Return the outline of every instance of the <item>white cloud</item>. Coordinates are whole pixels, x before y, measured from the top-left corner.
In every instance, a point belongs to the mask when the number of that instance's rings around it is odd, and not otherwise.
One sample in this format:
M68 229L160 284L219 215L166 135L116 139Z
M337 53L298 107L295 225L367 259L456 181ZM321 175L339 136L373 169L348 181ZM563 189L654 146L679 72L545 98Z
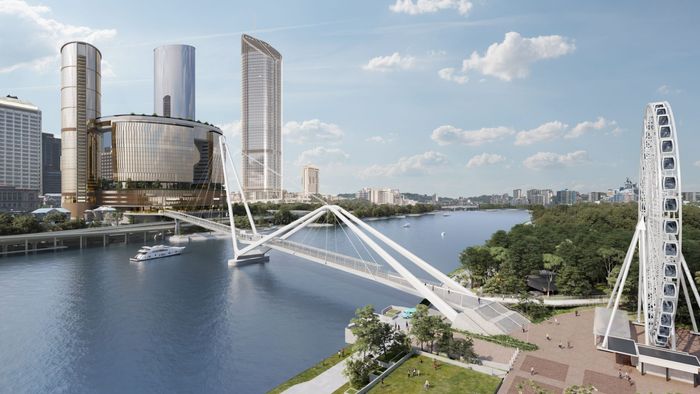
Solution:
M391 5L390 10L396 13L405 13L411 15L415 15L427 13L434 13L441 10L452 9L456 9L460 15L467 15L474 5L471 2L466 0L416 0L415 2L412 0L396 0L395 4Z
M381 144L385 144L393 142L397 136L395 133L391 133L386 137L378 135L369 137L364 140L367 142L371 142Z
M317 164L330 164L343 162L349 158L349 154L338 148L328 148L320 146L304 151L300 154L296 161L296 165Z
M525 38L516 32L510 32L505 35L503 42L490 45L483 57L475 50L468 59L464 59L461 71L465 74L472 70L479 72L484 75L493 76L505 81L510 81L517 78L524 78L529 75L532 64L540 60L556 58L574 52L575 46L572 40L558 35L542 36Z
M506 127L483 128L476 130L463 130L450 125L443 125L433 130L430 138L440 145L448 145L454 143L462 143L471 146L477 146L486 143L500 140L507 136L514 134L514 130L510 128Z
M317 143L330 142L338 142L343 138L344 133L340 127L335 124L322 122L318 118L301 122L291 121L286 123L283 128L283 134L286 140L295 143L300 143L313 142Z
M238 138L241 134L241 120L237 120L232 122L222 124L220 127L226 139L229 144Z
M368 63L361 67L365 70L372 71L386 72L401 69L407 70L413 68L415 65L415 58L411 56L401 56L399 52L394 52L393 54L386 56L380 56L370 59Z
M421 154L401 158L395 163L384 165L375 165L367 168L363 171L363 175L368 177L375 176L420 175L430 173L436 169L442 167L448 163L447 157L441 153L433 151L428 151Z
M551 140L559 138L564 133L568 126L560 121L553 121L551 122L545 123L533 129L520 131L516 135L515 145L530 145L537 142Z
M112 38L117 34L115 29L98 29L85 26L70 25L48 17L51 12L50 7L39 5L33 6L22 0L2 0L0 4L0 36L13 39L3 40L0 44L0 51L3 55L0 59L0 73L7 73L22 69L28 69L41 72L54 68L58 69L57 63L59 59L58 52L60 46L66 42L75 40L86 41L94 44Z
M535 170L564 167L568 167L580 164L586 162L588 158L587 152L583 150L576 151L564 154L559 154L551 152L539 152L527 158L523 161L523 165L527 168Z
M459 84L464 84L468 82L468 77L464 74L456 74L455 69L453 68L443 68L438 71L438 76L442 79L455 82Z
M657 90L658 94L664 95L677 94L682 92L682 90L680 89L673 88L667 85L661 85Z
M469 160L467 164L467 168L473 168L500 163L505 161L506 159L504 156L496 154L482 153L482 154L474 156Z
M602 117L598 117L595 121L584 121L579 123L570 130L564 137L569 139L573 138L577 138L589 132L593 131L608 130L613 134L617 134L622 130L617 126L617 122L613 120L608 120Z

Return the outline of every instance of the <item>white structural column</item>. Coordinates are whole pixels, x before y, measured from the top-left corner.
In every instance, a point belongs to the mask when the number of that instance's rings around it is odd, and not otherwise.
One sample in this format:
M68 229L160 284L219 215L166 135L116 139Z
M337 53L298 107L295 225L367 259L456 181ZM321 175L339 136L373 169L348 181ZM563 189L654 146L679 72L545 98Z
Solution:
M241 201L243 202L249 221L251 225L251 228L254 234L258 234L255 224L254 219L249 208L245 194L242 187L234 165L233 166L233 161L227 143L226 145L226 154L230 163L241 197ZM223 151L222 154L222 161L224 161L223 156ZM226 137L221 137L224 139Z
M224 153L224 149L228 150L224 142L225 137L219 137L219 143L220 153L222 157L222 165L224 180L224 185L226 189L226 195L227 207L229 216L229 220L231 231L231 238L233 247L234 255L234 259L238 259L239 253L236 236L235 222L233 212L231 201L231 190L228 181L226 166L227 161Z
M281 239L287 239L297 232L303 228L319 219L319 218L327 212L327 210L324 210L319 212L310 218L308 219L299 226L286 233L279 238Z
M355 224L344 215L337 206L329 206L329 209L352 231L368 246L373 250L416 289L422 296L426 298L444 315L453 323L457 318L458 312L434 293L421 281L403 266L395 259L358 228Z

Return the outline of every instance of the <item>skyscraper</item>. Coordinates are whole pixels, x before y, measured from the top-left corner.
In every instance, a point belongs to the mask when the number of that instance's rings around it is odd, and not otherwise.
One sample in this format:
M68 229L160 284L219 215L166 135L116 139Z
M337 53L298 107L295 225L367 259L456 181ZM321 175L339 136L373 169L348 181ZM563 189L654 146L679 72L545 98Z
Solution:
M0 209L25 211L35 209L38 204L37 197L41 189L41 127L42 115L39 108L30 103L21 101L16 97L9 95L5 98L0 98L0 188L3 192L0 196Z
M304 195L319 194L319 168L311 165L307 165L303 167L302 176L302 188Z
M60 138L56 138L53 134L47 133L42 133L42 193L61 193L61 175L60 168L61 142Z
M278 199L282 197L282 105L281 101L282 85L282 55L267 43L247 35L242 35L241 42L242 70L242 157L243 189L249 199Z
M97 164L88 151L89 144L88 125L101 116L101 54L99 50L90 44L82 42L68 42L61 49L61 134L62 138L61 179L62 207L71 211L71 217L77 218L96 201L87 183L96 181L90 177L96 172Z
M195 47L187 45L166 45L154 49L154 112L160 116L195 120Z

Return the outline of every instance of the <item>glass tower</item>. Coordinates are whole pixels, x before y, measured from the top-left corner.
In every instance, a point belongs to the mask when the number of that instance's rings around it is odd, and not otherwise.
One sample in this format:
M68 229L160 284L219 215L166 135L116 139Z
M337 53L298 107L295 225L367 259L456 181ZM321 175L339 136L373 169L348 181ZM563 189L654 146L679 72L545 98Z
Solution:
M154 49L154 112L160 116L195 120L195 47L187 45L166 45Z
M242 69L242 157L243 189L249 199L282 199L282 137L281 133L282 121L281 101L282 57L280 53L267 43L247 35L243 35L241 41Z
M85 42L68 42L61 49L61 134L62 138L61 155L61 183L62 207L71 210L71 218L80 218L85 210L94 205L93 178L95 163L88 151L90 139L88 132L88 125L101 116L101 52L95 47Z

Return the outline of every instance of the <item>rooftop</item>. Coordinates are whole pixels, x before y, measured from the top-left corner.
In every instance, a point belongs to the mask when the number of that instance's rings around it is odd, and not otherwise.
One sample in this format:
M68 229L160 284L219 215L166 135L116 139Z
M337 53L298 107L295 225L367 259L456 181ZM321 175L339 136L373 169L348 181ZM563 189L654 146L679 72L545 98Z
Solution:
M8 94L6 97L0 97L0 105L14 108L19 109L33 111L40 111L38 107L31 103L27 101L20 100L17 96L13 96Z

